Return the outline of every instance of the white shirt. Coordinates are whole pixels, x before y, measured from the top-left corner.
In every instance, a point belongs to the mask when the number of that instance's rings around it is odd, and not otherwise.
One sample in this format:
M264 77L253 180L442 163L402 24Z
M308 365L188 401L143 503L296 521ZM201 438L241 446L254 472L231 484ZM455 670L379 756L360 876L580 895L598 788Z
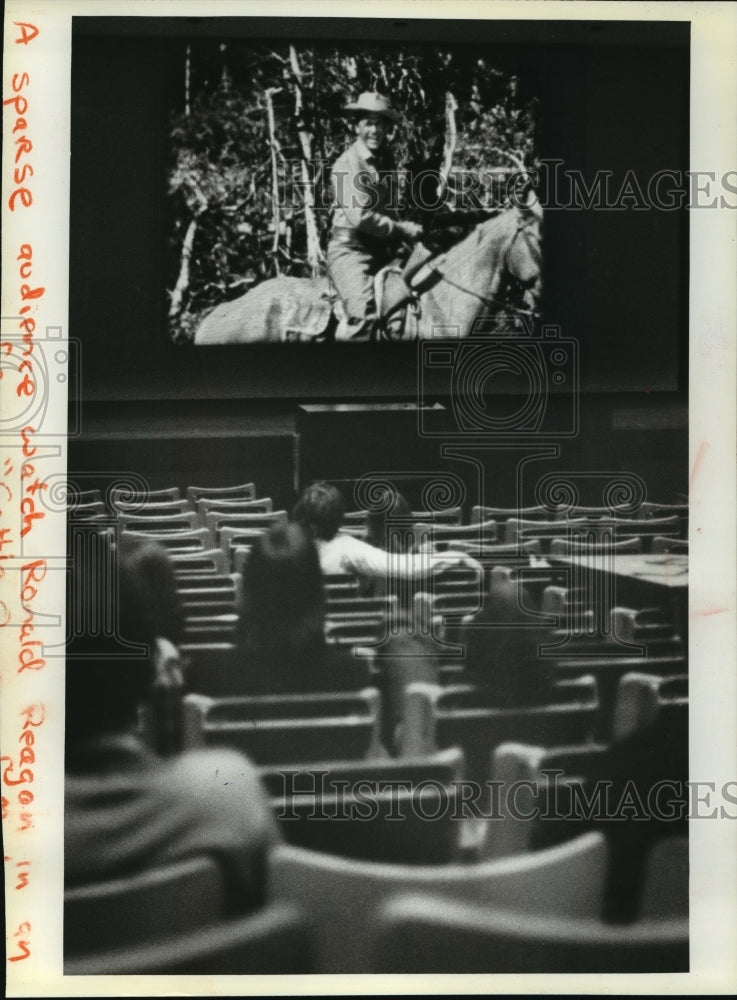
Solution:
M350 535L339 533L330 540L315 539L323 574L353 573L358 576L369 577L419 578L470 561L465 554L445 552L441 554L423 553L411 554L391 553L373 546L362 540Z

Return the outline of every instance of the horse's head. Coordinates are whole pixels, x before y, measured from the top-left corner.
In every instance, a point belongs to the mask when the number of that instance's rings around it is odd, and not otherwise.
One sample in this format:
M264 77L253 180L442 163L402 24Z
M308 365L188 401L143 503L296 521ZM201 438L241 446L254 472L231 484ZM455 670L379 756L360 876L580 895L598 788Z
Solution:
M504 260L507 276L519 284L524 291L524 300L527 307L535 313L538 309L542 284L541 278L542 268L541 239L542 209L536 199L532 204L514 209L516 224L506 251Z

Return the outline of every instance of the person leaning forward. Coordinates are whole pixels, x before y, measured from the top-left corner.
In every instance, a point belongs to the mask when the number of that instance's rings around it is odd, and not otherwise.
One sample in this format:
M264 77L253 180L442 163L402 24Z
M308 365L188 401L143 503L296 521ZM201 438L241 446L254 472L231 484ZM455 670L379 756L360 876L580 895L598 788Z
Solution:
M373 338L377 319L373 285L374 274L393 258L402 242L415 242L422 234L422 227L415 223L397 219L398 192L396 167L387 146L387 131L401 118L384 95L367 91L344 109L353 119L356 139L334 164L331 173L332 197L332 228L326 256L328 273L341 299L346 317L336 333L336 340L367 341Z

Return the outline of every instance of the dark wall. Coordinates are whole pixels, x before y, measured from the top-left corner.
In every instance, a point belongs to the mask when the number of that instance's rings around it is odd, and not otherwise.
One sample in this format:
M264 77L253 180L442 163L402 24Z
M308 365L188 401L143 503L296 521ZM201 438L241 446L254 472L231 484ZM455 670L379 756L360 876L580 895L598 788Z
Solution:
M688 24L552 22L401 22L282 21L75 18L72 57L72 112L70 302L70 334L82 342L84 399L367 399L412 398L416 392L417 356L414 347L347 346L321 350L302 346L190 349L170 345L165 334L166 282L168 116L175 100L183 40L187 33L257 33L296 37L349 37L358 30L367 38L435 38L516 50L542 99L540 156L563 161L563 170L580 170L589 183L598 169L612 172L607 196L615 199L629 169L635 171L643 188L654 171L688 168ZM580 343L582 392L685 391L687 336L687 221L685 211L556 208L556 200L566 204L567 189L548 184L545 226L545 318ZM448 393L447 381L440 377L430 384L441 398Z

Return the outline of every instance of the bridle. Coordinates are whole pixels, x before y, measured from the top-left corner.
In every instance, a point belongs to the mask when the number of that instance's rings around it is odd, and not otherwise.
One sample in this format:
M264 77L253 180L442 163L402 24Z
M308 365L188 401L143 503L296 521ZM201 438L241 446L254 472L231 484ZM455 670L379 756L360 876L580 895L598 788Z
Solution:
M441 281L489 306L500 306L513 313L538 319L540 314L537 310L522 309L511 305L491 296L485 296L462 285L447 276L437 265L444 261L442 256L437 262L429 261L427 266L436 273ZM527 244L531 254L535 254L530 246L530 237L528 231L534 220L520 218L517 227L510 237L502 253L500 271L511 274L509 267L509 257L516 241L518 236L522 235ZM476 254L475 252L459 259L463 262Z

